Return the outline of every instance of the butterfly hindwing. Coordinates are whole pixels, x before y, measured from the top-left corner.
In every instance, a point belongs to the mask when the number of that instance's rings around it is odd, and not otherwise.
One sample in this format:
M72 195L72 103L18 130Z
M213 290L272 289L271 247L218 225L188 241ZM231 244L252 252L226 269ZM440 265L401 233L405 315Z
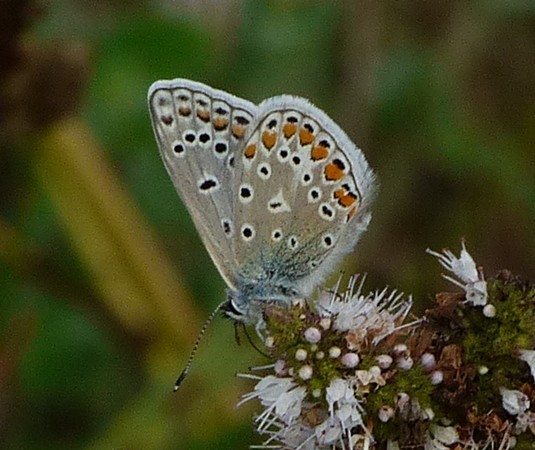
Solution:
M279 276L289 278L297 284L303 293L308 293L344 254L351 250L369 220L369 206L373 193L374 177L361 152L329 117L304 99L288 96L269 98L259 106L258 124L236 158L235 197L234 215L237 228L235 251L237 262L244 277L260 279L271 276L268 272L280 270Z

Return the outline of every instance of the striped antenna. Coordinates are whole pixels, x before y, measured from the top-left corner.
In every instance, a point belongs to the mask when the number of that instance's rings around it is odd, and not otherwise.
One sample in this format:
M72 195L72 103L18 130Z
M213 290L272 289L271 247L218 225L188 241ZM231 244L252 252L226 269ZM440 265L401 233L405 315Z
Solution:
M174 392L178 391L182 383L188 374L193 362L193 360L198 349L201 341L208 327L217 314L224 306L228 304L228 300L225 300L218 305L213 311L207 319L203 325L197 337L196 341L188 359L186 365L180 375L176 380L174 388Z

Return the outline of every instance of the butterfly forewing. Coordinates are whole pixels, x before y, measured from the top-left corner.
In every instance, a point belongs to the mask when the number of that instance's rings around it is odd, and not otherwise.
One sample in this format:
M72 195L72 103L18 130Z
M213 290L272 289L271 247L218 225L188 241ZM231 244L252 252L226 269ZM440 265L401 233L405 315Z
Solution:
M238 265L244 277L266 277L275 268L283 276L297 283L305 293L322 280L322 276L356 243L359 232L365 229L369 217L368 208L373 191L374 178L362 154L332 120L304 99L282 96L266 100L259 107L258 125L236 158L235 197L234 213L237 230L235 252Z
M255 122L258 108L253 104L226 93L189 80L158 81L149 89L149 103L153 126L162 158L175 187L190 213L202 239L216 265L229 286L234 287L236 264L233 248L236 230L234 207L234 193L235 159L251 133Z

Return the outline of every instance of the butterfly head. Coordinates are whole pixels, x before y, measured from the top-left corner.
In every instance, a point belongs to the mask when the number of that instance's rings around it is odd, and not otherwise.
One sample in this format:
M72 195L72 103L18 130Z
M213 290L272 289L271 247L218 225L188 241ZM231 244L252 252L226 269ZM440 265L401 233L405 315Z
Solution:
M237 285L237 289L227 289L227 306L225 309L225 315L230 318L238 322L257 325L263 321L265 308L271 305L275 305L285 307L290 306L292 301L304 297L295 287L295 284L288 280L282 279L272 279L250 282L251 281L240 280Z

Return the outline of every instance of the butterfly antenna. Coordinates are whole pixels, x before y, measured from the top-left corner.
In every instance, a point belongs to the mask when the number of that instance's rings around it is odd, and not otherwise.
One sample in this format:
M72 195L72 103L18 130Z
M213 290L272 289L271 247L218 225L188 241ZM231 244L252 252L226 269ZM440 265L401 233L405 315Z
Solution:
M174 388L174 392L178 391L182 383L188 374L201 341L208 327L219 311L227 304L228 304L228 300L225 300L217 306L206 320L203 325L197 337L196 341L187 361L186 365L177 379Z

